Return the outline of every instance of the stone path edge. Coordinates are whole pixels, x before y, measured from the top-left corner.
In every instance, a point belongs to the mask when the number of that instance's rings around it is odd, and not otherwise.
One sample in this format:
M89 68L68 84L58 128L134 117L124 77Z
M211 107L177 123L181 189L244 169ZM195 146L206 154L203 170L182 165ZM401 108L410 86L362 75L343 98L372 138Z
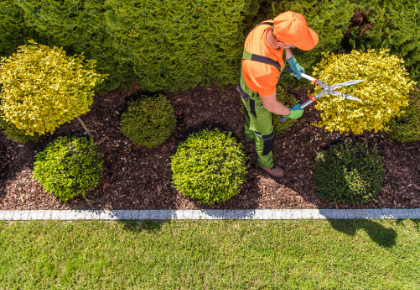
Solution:
M382 209L278 209L258 209L236 210L140 210L0 210L0 220L6 221L19 220L23 221L32 220L145 220L149 219L154 220L162 220L169 219L182 220L186 219L195 220L242 219L265 220L285 220L308 219L420 219L420 208L410 209L396 209L384 208Z

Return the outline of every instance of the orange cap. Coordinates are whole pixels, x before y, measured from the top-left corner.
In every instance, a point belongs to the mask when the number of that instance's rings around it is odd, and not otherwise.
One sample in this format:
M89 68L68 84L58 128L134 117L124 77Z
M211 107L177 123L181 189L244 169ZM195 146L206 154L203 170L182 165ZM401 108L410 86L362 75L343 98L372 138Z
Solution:
M273 34L277 40L289 44L291 44L300 49L307 51L313 49L317 44L319 39L317 33L308 27L307 23L303 15L295 12L288 11L278 15L278 16L274 18L274 25Z

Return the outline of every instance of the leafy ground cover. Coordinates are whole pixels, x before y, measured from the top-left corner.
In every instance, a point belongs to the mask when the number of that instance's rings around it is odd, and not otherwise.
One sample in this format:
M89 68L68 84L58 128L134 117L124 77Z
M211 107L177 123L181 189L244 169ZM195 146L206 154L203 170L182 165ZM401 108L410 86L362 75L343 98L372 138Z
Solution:
M129 289L376 289L420 289L420 237L418 220L352 220L250 221L238 220L216 221L171 221L157 222L148 220L141 223L125 221L114 222L82 221L67 222L59 221L0 222L0 243L2 250L0 257L0 288L5 289Z
M286 176L282 178L274 178L257 167L255 145L244 142L243 121L240 97L234 86L228 86L224 93L218 85L207 88L200 87L177 93L164 93L174 107L177 120L176 128L169 139L159 147L150 149L133 145L120 131L119 124L122 112L126 110L127 103L145 93L135 84L133 89L108 91L103 97L96 95L90 112L80 117L92 133L99 150L104 156L104 176L99 186L87 194L86 199L79 197L64 203L54 196L45 193L40 185L32 176L33 164L36 154L59 136L83 136L84 131L77 120L60 126L53 135L43 136L41 142L19 145L9 140L0 131L0 143L6 149L2 176L0 174L0 209L178 209L218 208L223 209L318 208L420 208L420 141L403 143L397 141L384 132L366 132L362 135L331 133L310 124L320 120L319 113L312 105L306 109L304 114L287 132L275 134L274 161L286 169ZM173 186L170 158L176 151L178 144L186 139L189 133L198 132L206 128L210 129L217 128L230 131L245 145L245 152L250 158L250 166L246 181L243 185L240 194L225 202L212 205L199 204L194 200L177 192ZM347 136L355 142L365 142L371 147L376 146L380 155L384 157L386 175L383 186L376 199L370 203L351 206L324 202L316 193L313 171L313 162L318 152L330 148L336 136L342 138ZM289 90L300 103L308 100L306 88Z

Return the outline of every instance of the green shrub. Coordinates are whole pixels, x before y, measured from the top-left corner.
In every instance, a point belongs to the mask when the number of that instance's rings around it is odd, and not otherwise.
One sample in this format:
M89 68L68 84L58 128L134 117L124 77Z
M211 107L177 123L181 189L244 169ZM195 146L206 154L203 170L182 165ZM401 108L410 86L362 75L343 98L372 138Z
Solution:
M348 203L349 204L355 204L359 202L368 202L375 199L382 186L385 177L384 168L383 157L379 156L376 148L368 148L364 143L354 143L347 140L342 144L332 146L328 151L319 153L315 159L314 168L314 172L317 194L322 198L328 201Z
M350 35L346 37L348 41L353 49L366 52L370 49L377 49L381 48L390 49L390 53L404 59L406 68L410 73L410 78L415 81L420 81L420 51L419 47L420 39L420 5L418 1L406 0L392 1L374 0L362 1L358 0L357 6L364 12L368 22L361 26L352 26Z
M366 53L361 53L354 50L350 53L338 55L323 53L324 58L314 69L314 76L329 84L341 83L350 80L364 80L358 84L338 89L339 92L361 99L361 101L347 100L341 97L326 94L316 102L315 108L321 112L322 121L311 123L316 126L330 131L337 130L341 133L351 131L357 134L374 129L375 133L380 130L389 130L385 125L393 116L402 114L401 107L407 106L409 102L408 97L410 90L414 88L415 82L411 81L401 59L396 56L388 54L387 50L381 49L380 51L370 50ZM320 93L322 88L316 85L314 94Z
M274 130L276 134L281 133L285 133L292 125L296 123L297 119L288 119L282 123L279 119L283 117L275 114L273 114L273 124ZM276 99L284 105L288 107L292 107L294 105L298 103L298 102L294 96L288 93L285 89L280 86L277 87L277 92Z
M176 118L173 107L170 102L165 96L160 94L157 96L142 96L142 98L128 103L128 107L126 112L122 114L120 124L122 134L126 136L137 146L142 146L150 148L158 146L167 140L171 134L172 130L176 128Z
M8 56L16 51L19 45L23 45L26 41L30 39L34 39L43 43L47 41L46 37L40 37L38 33L32 28L27 26L25 22L24 14L24 10L17 5L14 0L1 0L0 3L0 56Z
M104 5L105 1L85 1L77 0L55 1L48 0L41 3L37 0L20 0L16 3L24 13L25 23L27 27L48 38L48 42L44 41L39 43L51 46L63 47L69 56L79 55L83 52L86 59L92 59L97 61L96 71L100 74L107 74L110 76L102 83L97 83L95 87L96 91L103 93L108 90L112 90L118 87L123 88L130 85L135 78L132 66L130 61L122 61L118 58L118 54L114 47L114 36L108 31L104 14L105 10Z
M98 152L97 147L92 141L88 141L86 138L74 137L60 137L52 142L41 152L36 155L33 174L47 193L53 194L63 201L73 198L80 195L84 197L87 192L97 186L101 180L103 171L102 167L103 161L102 155Z
M402 107L402 111L406 111L399 117L395 116L395 117L391 119L388 125L389 126L389 130L388 134L392 137L396 139L401 142L409 142L416 141L420 140L420 90L414 90L409 96L410 100L410 104L406 107Z
M171 158L171 168L173 175L173 183L176 189L184 194L198 200L198 203L205 203L211 205L218 202L223 202L238 194L242 185L245 180L249 164L247 163L248 159L243 151L243 144L236 141L231 135L231 131L227 134L216 129L211 131L207 129L199 133L190 135L186 141L180 143L175 154Z
M16 127L13 123L7 122L4 120L3 115L0 110L0 126L4 131L4 133L8 139L10 139L18 143L24 144L29 141L37 142L40 138L40 135L36 132L33 136L25 134L25 130L21 130Z
M231 0L227 1L213 0L203 1L199 0L177 1L175 5L173 0L148 1L135 0L117 1L106 1L106 22L109 30L115 38L114 46L118 53L116 57L121 61L131 62L140 87L152 91L175 91L184 90L199 85L209 85L213 82L222 85L239 83L241 58L243 50L244 39L243 30L245 17L255 14L258 5L256 0Z
M30 40L31 45L20 45L18 52L7 58L0 58L0 82L2 86L0 93L2 112L5 120L14 124L18 129L25 130L26 134L31 135L38 133L42 135L48 132L53 133L57 127L66 122L70 122L75 118L89 111L89 106L93 103L94 89L95 84L103 81L106 76L98 74L94 71L95 63L94 59L83 63L84 56L68 57L62 48L52 48L42 45Z

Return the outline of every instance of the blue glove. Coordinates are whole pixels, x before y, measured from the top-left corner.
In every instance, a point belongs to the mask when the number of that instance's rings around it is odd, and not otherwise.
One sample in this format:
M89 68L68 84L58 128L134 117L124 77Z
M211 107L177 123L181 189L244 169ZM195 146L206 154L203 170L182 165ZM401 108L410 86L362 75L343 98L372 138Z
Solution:
M299 65L296 61L296 60L294 57L294 56L289 59L287 59L287 63L289 64L291 69L295 72L290 74L294 76L299 80L301 79L301 73L305 72L304 71L304 68Z

